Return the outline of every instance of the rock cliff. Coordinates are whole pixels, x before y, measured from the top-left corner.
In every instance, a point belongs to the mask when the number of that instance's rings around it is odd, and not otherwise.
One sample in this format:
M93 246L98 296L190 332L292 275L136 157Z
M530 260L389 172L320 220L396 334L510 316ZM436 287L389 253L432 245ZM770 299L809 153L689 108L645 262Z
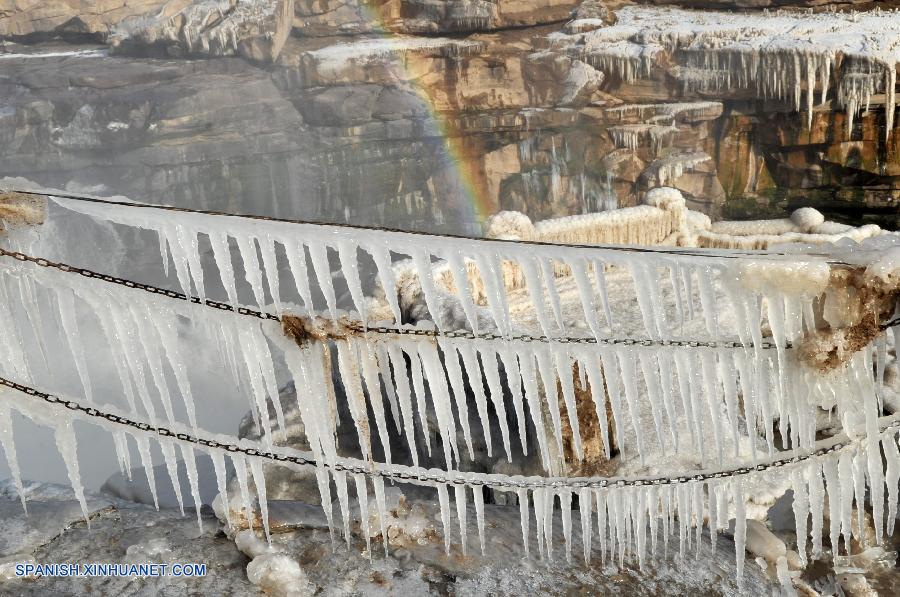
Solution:
M886 11L833 13L834 8L868 9L885 3L754 0L703 2L726 12L711 13L648 5L698 5L692 1L643 3L553 0L357 1L172 0L116 3L88 2L16 3L0 11L0 33L9 39L0 55L6 104L0 112L0 176L23 176L43 184L222 209L341 221L348 219L437 230L478 232L485 216L508 208L538 219L638 204L647 189L666 184L682 190L691 206L717 216L774 215L812 203L835 217L852 219L862 205L873 222L896 228L900 181L897 134L893 135L897 56L870 31L896 32L900 16ZM92 35L102 50L86 53L75 47L18 44L76 33ZM827 12L760 12L787 5ZM751 20L753 35L740 30Z

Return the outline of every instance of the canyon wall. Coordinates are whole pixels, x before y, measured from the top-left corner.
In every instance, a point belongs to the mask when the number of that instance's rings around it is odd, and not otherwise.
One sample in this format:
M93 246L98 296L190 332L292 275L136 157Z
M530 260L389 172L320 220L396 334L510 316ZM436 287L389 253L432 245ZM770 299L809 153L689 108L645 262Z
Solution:
M484 216L502 209L520 210L537 219L636 204L648 188L666 184L681 189L691 206L715 216L773 215L810 203L839 218L857 219L863 206L870 221L897 228L900 164L893 112L896 59L887 51L870 60L847 45L865 39L846 15L792 13L810 29L795 35L774 14L755 10L697 24L700 35L684 23L709 13L666 13L650 4L698 5L689 1L641 3L551 0L341 2L333 0L117 2L108 6L101 2L15 3L3 10L0 0L0 33L11 41L0 47L0 140L0 176L21 177L46 185L207 208L336 221L352 221L435 230L479 233ZM711 48L702 29L730 38L746 18L763 19L762 36L784 43L783 56L728 54ZM778 7L781 1L725 0L702 5L734 10ZM861 12L890 37L895 12ZM793 6L870 8L873 3L799 2ZM832 47L820 31L843 26L845 41ZM23 44L56 36L71 43ZM74 32L97 46L72 45Z

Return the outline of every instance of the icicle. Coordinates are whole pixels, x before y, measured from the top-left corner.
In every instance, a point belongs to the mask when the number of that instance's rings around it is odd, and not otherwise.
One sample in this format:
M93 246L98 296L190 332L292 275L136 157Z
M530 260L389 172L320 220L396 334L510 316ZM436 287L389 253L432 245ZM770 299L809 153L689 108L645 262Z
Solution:
M624 418L622 414L621 397L618 368L616 361L615 353L606 347L599 350L603 369L603 377L609 399L615 425L617 444L621 452L624 451ZM639 453L643 453L643 441L640 433L636 434L636 446Z
M806 129L812 137L813 109L813 105L815 96L816 78L816 69L817 65L815 60L807 56L806 63Z
M82 384L86 398L89 402L93 402L92 386L85 357L87 353L81 343L81 337L77 320L73 292L66 288L59 288L56 292L59 308L59 313L68 345L71 351L78 375Z
M602 373L596 356L592 351L584 350L579 354L579 358L582 368L586 369L589 385L590 383L591 396L594 403L596 414L598 418L601 437L604 448L604 452L607 458L611 458L611 447L609 435L609 426L606 407L605 394L605 387L603 381Z
M885 83L886 97L885 101L886 119L886 141L889 142L893 131L896 105L896 64L890 63L885 68Z
M327 246L318 242L309 242L308 248L313 267L318 285L325 298L327 307L333 320L337 320L336 307L336 300L327 253Z
M561 300L556 284L555 269L551 259L540 257L538 259L546 288L553 314L558 327L561 332L565 331L566 327L563 320Z
M387 510L384 486L384 481L382 477L377 475L372 475L372 480L380 524L383 542L383 546L385 551L385 556L388 556L389 538L387 528Z
M399 409L398 401L395 389L396 385L392 378L389 355L387 349L387 344L382 342L376 342L374 345L377 351L376 360L386 393L393 420L398 429L401 425L401 416Z
M225 288L230 304L237 309L238 303L234 272L228 240L228 236L224 232L212 231L207 232L213 252L214 260L218 269L223 286Z
M111 432L114 443L116 454L117 463L121 473L126 480L131 482L131 473L130 454L128 450L127 437L124 430Z
M184 516L183 499L178 472L177 461L174 449L174 443L168 440L157 438L164 458L167 471L169 475L181 515Z
M427 309L436 327L440 330L444 329L437 292L432 273L431 255L428 252L417 249L410 251L412 256Z
M648 335L652 339L659 339L662 335L662 330L659 324L659 315L655 310L650 296L652 292L651 284L644 264L636 260L630 262L631 273L634 283L637 301L642 317L645 329Z
M900 485L900 452L898 449L897 440L893 432L889 432L882 437L882 443L886 464L885 480L888 492L888 511L886 532L889 537L893 535L898 503L898 485ZM860 512L863 512L863 505L858 502L857 507ZM862 527L860 524L859 528L861 531Z
M154 326L151 321L153 317L149 310L141 309L134 305L130 305L126 307L137 327L137 336L146 358L154 384L162 401L167 420L171 424L175 422L171 399L159 349L159 345L153 332Z
M446 485L442 483L436 483L435 486L438 492L439 502L441 512L440 513L443 527L445 550L445 552L448 556L450 552L450 514L448 490Z
M392 464L391 450L380 385L375 357L372 353L372 348L369 343L358 339L352 339L353 351L357 353L362 367L362 376L365 382L369 403L377 425L379 438L384 453L385 463ZM408 447L410 452L413 456L414 463L419 462L415 447L414 438L412 437L413 429L407 427L407 436L410 443Z
M488 301L488 307L497 327L503 335L509 335L510 331L509 313L501 266L498 255L479 251L475 253L474 258L483 282Z
M465 492L466 486L462 484L454 484L454 490L456 507L458 522L460 529L461 544L463 556L467 556L467 510Z
M141 459L141 463L148 481L148 486L153 500L154 506L158 511L159 505L155 478L154 467L150 450L149 438L144 435L132 435L137 445L139 454Z
M735 507L735 530L734 537L736 549L736 563L738 583L740 587L742 580L745 556L746 526L746 518L743 486L740 480L733 481L733 496Z
M545 309L544 296L539 271L533 258L524 255L518 262L522 269L528 291L539 323L544 335L549 338L553 336Z
M227 486L227 479L224 455L221 451L210 449L209 453L214 469L218 491L224 511L226 519L226 526L231 527L232 525Z
M807 491L807 483L800 470L796 468L791 471L791 476L793 492L793 498L792 507L795 519L795 525L797 541L797 551L799 555L801 563L805 566L806 562L807 523L809 515L810 506Z
M360 515L361 530L365 539L367 556L371 559L370 519L368 505L368 492L366 482L366 476L361 473L354 473L354 478Z
M348 550L351 544L349 499L347 485L346 473L340 470L332 469L332 474L335 485L343 523L343 532Z
M455 344L444 338L438 338L438 344L444 356L444 364L450 384L458 418L462 427L464 439L468 450L470 460L474 460L474 454L469 417L467 397L461 369L459 363L459 356L455 348Z
M862 532L864 528L864 523L866 507L865 505L866 491L866 459L858 450L853 459L853 481L854 491L857 507L857 536L865 543L865 536Z
M354 423L363 460L371 460L371 445L370 432L367 414L365 397L363 393L359 364L354 345L350 345L350 340L344 339L335 341L338 351L338 363L341 377L347 396L347 405Z
M722 466L724 455L724 451L721 424L721 413L719 407L718 378L716 375L715 353L705 350L701 352L701 372L706 390L706 397L712 425L717 454L717 463Z
M634 350L626 349L618 354L618 362L621 369L622 378L625 388L625 395L632 425L635 431L635 440L637 444L638 454L642 467L645 461L645 452L643 447L642 430L639 424L638 410L639 398L636 381L637 377L634 368ZM616 374L605 367L607 374L607 384L611 376Z
M441 437L446 467L451 467L453 462L452 455L459 455L456 437L456 427L451 408L451 400L436 346L428 342L424 342L417 345L419 358L420 358L427 377Z
M423 373L423 367L415 343L404 343L403 349L410 359L410 366L416 399L416 410L418 411L422 433L426 446L428 455L431 456L431 439L427 413L427 404L425 396Z
M497 385L499 389L499 372L496 368L497 356L499 356L504 370L506 383L509 390L517 425L517 429L519 433L520 445L524 454L528 455L528 447L526 439L526 426L524 410L524 404L527 394L523 394L523 379L524 371L520 371L519 360L517 353L503 346L496 353L483 350L482 355L489 354L491 362L496 365L491 368L490 375L497 375ZM501 424L501 432L505 429L508 436L508 423L502 390L496 393L492 392L493 402ZM536 380L533 375L533 362L529 353L529 365L532 376L530 381L536 384ZM506 446L508 457L511 463L509 447Z
M849 553L850 540L852 531L851 530L852 507L854 494L853 489L853 480L852 457L848 452L842 453L838 462L838 481L840 485L840 516L841 530L844 540L845 550ZM832 550L837 551L835 543Z
M27 513L26 501L18 463L13 430L9 407L0 402L0 445L3 449L10 472L24 511ZM1 396L0 400L4 400Z
M487 381L490 399L494 406L501 431L501 435L508 461L512 462L509 431L504 402L504 397L501 387L498 369L497 355L485 346L477 346L483 366L484 377ZM465 351L462 353L467 371L472 375L471 371L481 371L473 350L470 345L466 345ZM485 415L482 419L482 423L488 448L488 454L491 455L491 439L490 426L485 410ZM481 391L476 387L476 402L484 399L483 386L479 386ZM480 383L480 379L475 379L476 386ZM479 416L481 417L481 405L479 404ZM466 353L471 351L471 355Z
M250 496L248 484L248 473L245 459L243 456L232 453L231 457L239 487L242 503L242 507L249 529L252 530L254 526L254 521L255 515Z
M583 555L585 563L588 564L590 560L592 527L592 490L589 488L580 488L578 495L578 501L579 513L581 522Z
M77 453L76 439L70 416L63 415L56 423L54 432L57 448L65 464L71 487L80 506L88 529L90 529L90 518L84 494L83 486L81 481Z
M414 466L418 467L419 461L418 449L415 439L414 415L412 405L412 396L408 378L406 374L406 362L400 348L393 343L388 343L387 348L391 368L393 369L395 382L403 423L402 427L406 437L408 451L411 455ZM376 397L380 400L380 389Z
M529 506L528 493L526 489L518 489L517 492L520 515L520 521L523 543L524 554L529 555L529 545L528 536L530 531L529 516Z
M544 509L543 513L544 529L544 543L548 560L553 561L553 515L556 493L547 488L541 490L544 494L544 499L543 503Z
M187 296L191 296L191 289L187 261L187 250L178 240L178 226L166 223L161 225L158 229L158 233L165 236L165 242L160 241L161 248L167 245L175 267L178 280L183 293ZM167 262L167 258L163 254L163 260Z
M332 552L334 549L334 531L333 508L333 500L331 495L329 475L327 469L317 464L315 470L317 485L320 496L320 502L328 524L329 534L332 544Z
M309 314L313 314L315 310L309 283L309 278L306 260L306 252L303 244L299 242L285 241L284 246L290 270L304 307ZM390 298L390 296L386 291L386 295Z
M544 505L545 495L543 489L538 488L533 490L532 497L536 530L536 534L538 546L538 554L542 560L544 556L545 527L544 526L545 521L544 512L545 510Z
M653 356L644 351L638 351L638 359L646 385L654 427L659 444L661 448L665 448L665 440L662 428L662 410L661 384L657 374L658 364L651 361Z
M392 262L389 251L378 247L373 246L368 248L368 251L372 256L376 264L379 278L384 294L394 316L396 325L402 324L402 315L397 296L397 288L392 266Z
M548 470L551 461L547 437L543 421L540 396L537 390L537 383L532 353L523 352L519 354L518 360L521 368L522 380L530 415L535 428L536 435L544 468ZM520 425L520 438L525 446L525 430L524 425ZM536 518L536 522L540 529L540 518Z
M607 506L606 491L597 488L594 492L597 504L597 515L598 535L600 543L601 561L605 562L607 550Z
M841 518L840 514L841 498L841 485L839 481L837 465L834 458L826 458L823 462L823 468L828 496L830 525L830 540L833 553L837 553L838 551Z
M456 348L462 357L467 379L472 390L476 404L476 409L482 429L488 456L492 456L492 445L491 430L488 415L487 403L481 370L475 350L470 342L461 342L456 344Z
M255 487L257 492L257 497L264 531L267 541L271 544L270 525L268 515L268 509L266 485L261 458L249 458L250 469Z
M701 307L702 308L707 329L712 338L718 338L717 306L713 283L713 269L708 266L699 266L697 270L698 285Z
M475 507L477 524L481 551L482 555L485 555L485 527L484 500L482 487L478 485L472 485L473 497L473 502Z
M817 462L813 462L807 469L807 474L809 490L810 511L812 516L811 524L812 556L814 559L820 557L822 553L822 544L824 501L825 497L821 466Z
M571 266L572 274L576 282L582 307L587 323L595 338L600 339L602 335L599 321L595 307L593 297L594 293L589 279L587 273L588 265L585 259L576 260L572 259Z
M572 539L572 493L568 490L560 490L557 495L559 496L563 531L565 542L565 550L567 562L571 563Z
M583 460L583 453L573 380L573 368L571 356L564 347L558 347L551 344L553 354L555 358L556 369L559 379L559 384L562 389L563 396L571 431L571 437L573 444L575 455L578 460Z
M202 533L202 528L201 503L199 491L198 474L194 452L191 446L181 443L179 446L185 465L191 493L194 504L199 528Z
M593 260L593 271L595 280L598 288L602 306L608 327L611 329L613 328L613 321L605 276L605 264L598 260Z
M190 425L196 432L197 428L195 406L185 365L179 349L179 342L173 319L168 318L160 319L151 317L154 328L160 340L170 366L176 379L176 383L181 394Z
M476 334L478 333L478 320L477 311L470 291L466 267L461 255L457 252L451 251L447 257L448 264L452 275L463 310L472 331Z
M350 294L360 318L364 326L367 320L365 301L365 297L361 285L361 280L359 272L357 255L358 247L356 243L347 241L342 241L338 243L338 253L341 264L341 269L348 287Z
M267 233L257 238L263 263L263 268L268 286L275 308L278 313L282 312L282 308L277 260L275 250L275 242L271 235Z
M255 239L250 234L232 234L236 240L240 255L243 263L246 281L250 284L255 300L260 308L264 308L266 304L262 283L262 278ZM178 263L176 259L176 268Z
M256 344L253 332L242 326L238 332L238 342L251 386L252 395L263 431L263 441L270 445L272 441L272 432L267 403L267 399L261 372L259 356L256 350Z
M718 354L718 374L720 378L724 389L724 393L726 412L730 427L730 431L733 441L733 455L736 460L739 456L740 429L738 425L738 414L737 383L734 359L726 349L719 349Z

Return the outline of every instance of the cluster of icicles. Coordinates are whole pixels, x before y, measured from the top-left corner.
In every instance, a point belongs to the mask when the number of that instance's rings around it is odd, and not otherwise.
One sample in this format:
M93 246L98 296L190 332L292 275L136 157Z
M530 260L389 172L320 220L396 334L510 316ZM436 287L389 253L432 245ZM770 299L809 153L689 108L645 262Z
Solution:
M354 311L366 322L362 271L368 259L384 289L395 289L393 255L406 255L414 264L430 313L439 314L442 295L432 276L437 260L448 263L473 337L361 334L295 344L277 324L11 261L0 270L0 366L4 375L110 411L96 399L80 339L79 314L95 317L107 342L131 418L209 437L196 420L186 356L198 345L217 346L218 365L250 399L251 412L264 433L259 442L216 435L220 441L269 451L286 425L275 368L283 362L297 389L297 405L317 468L318 485L330 524L332 482L349 542L348 474L334 465L349 462L384 475L353 474L362 509L368 509L367 477L372 483L378 508L385 510L383 481L394 470L427 477L419 449L424 445L430 459L432 412L447 476L458 482L419 482L436 486L449 548L450 488L452 484L461 528L465 529L466 481L471 478L479 529L483 537L483 486L506 492L524 478L460 472L459 428L470 460L479 429L489 452L493 452L490 416L495 416L506 458L536 450L549 472L553 453L563 452L564 406L576 459L582 453L575 385L590 390L606 456L611 456L611 444L644 457L643 439L654 433L660 445L677 450L689 443L708 467L737 466L737 439L764 428L768 454L752 454L754 463L776 454L772 428L777 418L785 448L814 449L816 408L833 408L856 450L809 459L792 467L797 496L796 503L799 536L806 536L806 508L812 512L813 554L820 546L824 476L830 499L832 534L850 532L844 524L846 500L869 485L880 532L887 479L891 512L896 508L896 441L885 441L886 476L882 469L876 388L884 366L873 376L873 349L883 365L884 341L857 354L843 371L818 377L795 363L788 345L813 325L812 296L769 284L763 293L739 285L736 266L784 264L778 256L678 252L636 253L611 248L567 247L429 237L397 232L261 221L57 199L56 205L106 222L156 231L166 264L171 260L184 294L205 297L200 241L209 242L228 300L238 304L232 244L240 257L247 282L260 309L284 310L279 263L286 263L305 309L317 313L312 297L321 296L331 317L340 316L328 253L336 253ZM550 555L554 504L559 496L565 533L570 537L572 498L577 495L588 556L592 510L597 510L602 554L636 553L640 561L655 546L657 528L669 529L676 514L683 545L693 525L700 531L705 513L713 530L727 526L729 496L734 496L739 563L743 557L743 485L751 476L674 485L576 490L571 484L517 489L527 546L530 504L534 509L539 550ZM617 329L602 273L611 265L631 272L648 339L675 338L681 319L702 316L709 339L740 338L742 347L619 346L605 342ZM478 264L494 334L513 335L501 261L514 260L523 271L546 342L478 337L479 307L470 294L465 262ZM78 472L72 419L84 415L19 397L5 403L0 415L0 440L20 489L9 407L53 427L77 497L88 515ZM208 450L225 499L225 458L232 459L248 521L252 522L251 476L266 534L268 523L262 459L179 443L195 503L199 504L194 450ZM123 473L131 474L127 437L135 441L153 490L150 441L158 441L177 496L181 496L176 467L176 440L91 418L112 433ZM553 270L567 267L577 284L585 319L597 344L554 341L565 334ZM356 430L362 460L349 460L337 452L339 385ZM69 346L79 390L63 384L65 363L40 361L49 345ZM636 415L640 387L649 396L653 425L644 429ZM387 416L404 438L409 457L393 458ZM674 321L663 310L662 279L675 295L677 307ZM763 348L762 311L766 311L776 350ZM722 308L735 313L736 330L723 329L717 316ZM686 415L691 439L678 439L676 409ZM395 291L384 292L398 323L403 317ZM373 428L386 463L373 463ZM537 446L528 445L526 428L536 429ZM811 268L828 267L809 255ZM634 446L622 431L632 426ZM706 445L710 425L715 443Z
M697 11L637 6L628 6L617 10L618 24L588 31L571 50L588 63L607 74L629 83L640 78L649 78L651 69L660 66L659 56L672 55L678 65L669 69L688 92L720 92L741 89L755 90L757 97L792 101L797 111L802 110L804 94L809 129L812 123L816 89L820 94L819 103L825 103L833 79L837 88L837 102L848 114L847 136L852 133L854 117L878 93L885 93L886 139L892 134L896 101L896 70L900 57L892 42L900 25L896 11L884 11L808 14L787 12L734 14L729 12ZM871 31L882 32L874 38Z

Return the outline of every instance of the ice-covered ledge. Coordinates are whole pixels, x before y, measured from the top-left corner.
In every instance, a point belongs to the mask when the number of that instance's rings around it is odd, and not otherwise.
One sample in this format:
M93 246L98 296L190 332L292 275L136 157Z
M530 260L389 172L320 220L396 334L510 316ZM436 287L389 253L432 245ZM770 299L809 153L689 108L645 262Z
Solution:
M753 90L757 97L791 100L799 112L805 94L805 109L810 120L815 103L814 91L819 90L819 103L826 102L829 88L836 88L837 103L848 112L848 133L852 130L854 114L878 100L876 94L884 93L883 103L895 106L896 69L900 58L900 12L893 11L807 13L795 11L744 13L701 11L652 6L627 6L617 11L618 22L613 26L588 29L576 20L567 27L573 34L557 33L550 36L554 47L576 55L589 64L626 82L649 78L653 68L664 67L686 90L700 92L720 92L736 89ZM894 111L890 108L886 114L888 136L893 127Z

